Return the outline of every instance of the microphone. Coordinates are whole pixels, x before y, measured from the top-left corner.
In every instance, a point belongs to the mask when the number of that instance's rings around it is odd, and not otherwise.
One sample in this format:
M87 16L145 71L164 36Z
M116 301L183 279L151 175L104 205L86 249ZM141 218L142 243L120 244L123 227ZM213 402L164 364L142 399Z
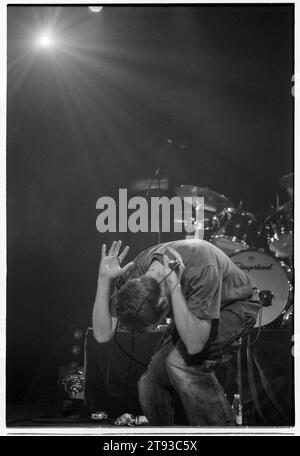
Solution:
M181 261L175 260L170 260L168 265L171 270L176 271L179 267L181 263L179 262Z

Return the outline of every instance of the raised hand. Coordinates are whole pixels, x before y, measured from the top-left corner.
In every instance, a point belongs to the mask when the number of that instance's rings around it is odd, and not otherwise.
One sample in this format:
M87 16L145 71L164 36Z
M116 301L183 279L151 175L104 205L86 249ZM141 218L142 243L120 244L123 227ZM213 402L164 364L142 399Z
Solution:
M120 252L122 241L118 240L113 242L109 250L108 254L106 254L106 244L102 244L102 253L100 265L99 270L99 280L111 281L116 278L130 266L132 262L122 267L121 266L122 262L126 256L129 250L128 246L125 247L121 253Z

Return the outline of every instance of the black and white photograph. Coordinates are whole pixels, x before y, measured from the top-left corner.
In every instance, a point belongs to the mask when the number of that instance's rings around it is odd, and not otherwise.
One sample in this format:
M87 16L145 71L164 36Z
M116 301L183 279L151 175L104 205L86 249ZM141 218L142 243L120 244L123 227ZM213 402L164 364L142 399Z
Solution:
M294 2L224 3L33 3L6 3L6 65L4 153L6 157L6 279L4 435L34 435L69 434L108 435L211 434L296 433L295 364L298 350L294 299L296 250L294 246L295 184L295 6ZM196 450L178 439L176 450ZM112 439L108 451L121 450ZM156 451L175 449L152 447Z

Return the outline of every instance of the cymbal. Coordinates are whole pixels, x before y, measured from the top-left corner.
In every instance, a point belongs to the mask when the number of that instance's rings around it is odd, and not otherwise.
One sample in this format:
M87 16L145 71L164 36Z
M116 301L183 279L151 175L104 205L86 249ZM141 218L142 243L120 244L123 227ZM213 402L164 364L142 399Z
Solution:
M293 188L294 186L294 173L292 172L284 176L279 179L279 184L284 187L287 188Z
M144 177L146 178L136 180L133 182L131 184L129 191L140 192L149 192L149 193L155 190L160 190L158 191L167 190L169 187L169 180L167 176L161 176L159 180L157 177Z
M196 223L196 220L193 218L188 219L178 218L179 219L174 219L174 222L177 223ZM210 218L206 217L203 220L204 223L206 223L210 221Z
M225 196L207 188L189 185L181 185L175 189L176 195L182 198L187 197L204 197L204 209L210 212L219 212L225 208L230 207L234 208L233 203Z
M288 219L293 220L294 218L294 210L293 203L291 200L287 202L275 209L275 208L270 211L267 217L267 220L271 218L276 215L284 213Z
M180 198L189 197L193 197L200 196L200 194L199 194L202 188L197 186L189 185L181 185L178 187L176 187L175 191L176 195L180 197Z

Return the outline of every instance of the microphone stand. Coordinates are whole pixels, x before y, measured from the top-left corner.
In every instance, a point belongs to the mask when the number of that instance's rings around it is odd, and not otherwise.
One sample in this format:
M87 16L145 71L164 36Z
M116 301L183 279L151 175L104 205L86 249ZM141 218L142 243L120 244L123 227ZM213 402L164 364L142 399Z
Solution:
M157 177L157 197L160 198L161 188L161 171L159 167L158 167L155 172L155 176ZM161 242L161 206L159 206L159 228L157 236L157 243L160 244Z
M157 166L154 173L152 175L145 197L148 198L151 194L151 190L153 182L156 187L156 195L159 199L160 195L161 187L161 171L159 167ZM159 205L159 229L157 235L157 244L161 244L161 216L160 218L161 212L161 208ZM156 184L156 179L157 181L157 187ZM159 164L158 162L157 165Z
M156 164L155 171L152 176L146 193L146 199L151 193L151 188L154 180L154 184L156 185L156 179L157 181L156 191L156 195L159 199L161 195L161 163L160 156L164 154L159 154L160 150L158 150L156 157ZM161 208L159 205L159 229L157 235L157 244L161 244ZM166 139L166 155L168 152L169 148L172 144L174 142L170 139Z

